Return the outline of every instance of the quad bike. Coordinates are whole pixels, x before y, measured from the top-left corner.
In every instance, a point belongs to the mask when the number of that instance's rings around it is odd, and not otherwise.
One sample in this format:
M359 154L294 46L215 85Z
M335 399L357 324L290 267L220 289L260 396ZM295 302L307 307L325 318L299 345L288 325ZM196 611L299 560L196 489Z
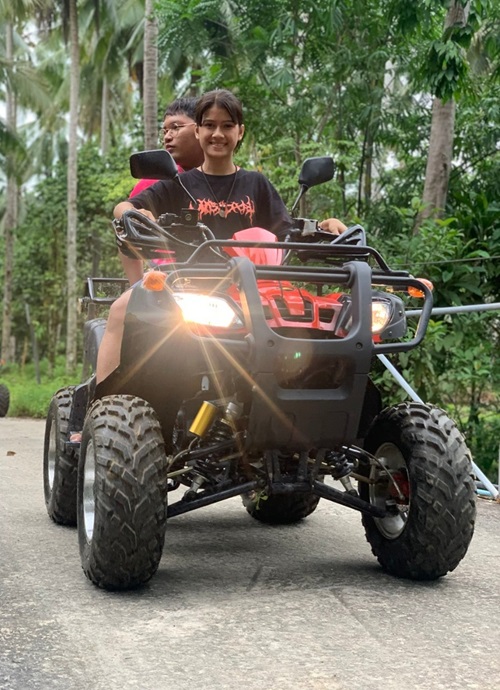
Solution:
M334 239L309 219L298 219L286 243L265 230L249 229L229 240L220 241L198 220L195 199L179 217L168 214L153 222L137 211L128 211L114 229L123 252L149 260L168 250L171 263L145 274L144 280L133 288L128 306L119 368L96 387L92 373L105 321L96 318L86 323L86 367L91 376L83 383L56 392L47 416L44 458L44 486L48 513L57 523L77 524L82 565L87 578L104 589L129 589L149 581L159 566L168 521L176 516L239 495L249 515L266 524L292 524L312 514L321 498L360 511L368 543L383 568L396 576L431 581L453 570L464 557L474 532L475 494L470 453L454 422L439 407L411 402L384 408L380 393L370 376L376 354L405 352L421 344L432 310L432 294L428 284L404 271L391 269L376 250L367 245L363 229L356 225ZM135 153L130 164L135 177L179 179L174 162L166 151ZM307 188L331 179L334 165L328 157L305 160L299 179L300 189L294 208ZM106 305L113 300L102 295L104 279L89 278L86 303ZM409 293L424 300L417 328L406 327L405 306L413 299ZM69 442L70 431L83 428L81 444ZM176 500L169 504L168 495L176 489Z
M5 417L8 411L10 403L10 392L7 386L3 384L0 384L0 417Z

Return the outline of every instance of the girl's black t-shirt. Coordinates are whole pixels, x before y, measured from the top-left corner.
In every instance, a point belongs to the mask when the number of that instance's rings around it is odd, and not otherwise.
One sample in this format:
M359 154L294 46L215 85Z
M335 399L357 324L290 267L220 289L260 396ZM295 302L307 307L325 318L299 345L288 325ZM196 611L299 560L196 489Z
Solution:
M274 233L281 240L285 238L293 223L279 194L265 176L257 172L240 169L235 174L222 176L206 175L196 168L181 174L182 182L197 201L200 221L207 225L218 239L230 239L235 232L252 227L261 227ZM182 209L192 208L192 202L179 185L172 180L161 180L128 200L137 208L144 208L150 210L156 218L163 213L180 213Z

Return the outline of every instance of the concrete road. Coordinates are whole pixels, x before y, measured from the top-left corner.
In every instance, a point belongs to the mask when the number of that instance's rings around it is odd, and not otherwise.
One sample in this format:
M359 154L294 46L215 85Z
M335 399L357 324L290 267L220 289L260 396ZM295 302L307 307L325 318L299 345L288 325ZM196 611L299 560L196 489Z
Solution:
M0 689L4 690L295 690L492 689L500 686L500 505L480 498L477 530L466 558L454 572L434 584L402 581L384 574L371 554L357 512L322 501L314 514L298 526L270 528L251 520L237 498L170 520L161 567L149 585L132 593L109 593L96 589L84 576L80 566L76 530L57 526L46 516L42 485L42 453L44 422L6 417L0 421Z

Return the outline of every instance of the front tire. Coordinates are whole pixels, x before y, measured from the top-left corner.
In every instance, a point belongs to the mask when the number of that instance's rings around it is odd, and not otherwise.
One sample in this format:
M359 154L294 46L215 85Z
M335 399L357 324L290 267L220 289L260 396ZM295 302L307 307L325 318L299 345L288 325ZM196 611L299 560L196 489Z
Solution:
M48 514L54 522L64 525L76 526L76 504L77 470L78 460L74 449L66 450L66 444L69 431L68 427L74 394L75 386L69 386L58 391L51 400L46 420L43 463L43 478L45 502Z
M141 585L150 579L158 568L163 549L167 512L167 459L160 425L152 406L138 397L114 395L98 400L89 411L84 426L78 472L78 532L82 567L87 577L97 586L112 590L130 589Z
M378 463L362 466L360 472L371 479L372 483L359 482L360 497L379 507L389 509L389 516L382 518L362 517L367 539L375 556L386 571L396 576L418 580L434 580L455 569L466 553L473 535L476 511L475 492L470 453L455 423L439 408L417 403L404 403L384 410L376 417L365 440L365 450L378 458Z

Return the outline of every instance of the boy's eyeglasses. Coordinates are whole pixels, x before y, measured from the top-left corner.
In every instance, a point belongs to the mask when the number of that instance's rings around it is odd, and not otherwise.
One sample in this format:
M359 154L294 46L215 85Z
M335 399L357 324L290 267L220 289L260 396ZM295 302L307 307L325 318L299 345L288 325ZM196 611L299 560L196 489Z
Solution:
M180 124L174 124L168 128L163 127L159 129L159 136L162 141L166 135L170 133L172 137L176 137L181 129L185 127L197 124L193 122L192 123Z

